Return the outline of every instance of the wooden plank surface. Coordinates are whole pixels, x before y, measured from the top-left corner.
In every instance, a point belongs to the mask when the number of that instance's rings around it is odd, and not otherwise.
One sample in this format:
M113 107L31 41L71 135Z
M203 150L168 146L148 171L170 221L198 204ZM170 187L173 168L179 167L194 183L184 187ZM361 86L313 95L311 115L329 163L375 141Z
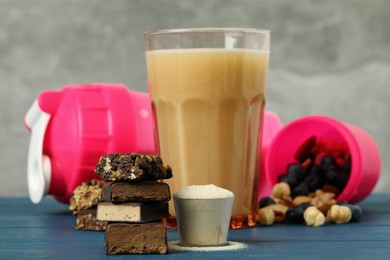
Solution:
M316 228L297 225L276 224L270 227L260 227L238 230L230 230L228 240L246 243L247 248L236 251L202 252L187 252L171 251L169 255L115 256L116 259L145 257L167 259L195 259L204 258L211 259L232 258L239 259L244 258L279 259L283 258L298 259L390 259L390 194L374 194L360 204L364 211L361 222L342 225L331 224ZM75 218L68 210L66 205L57 202L48 196L38 205L33 204L26 198L0 198L0 259L18 259L40 257L55 259L65 258L70 259L100 259L111 257L105 255L104 232L78 231L73 229ZM178 240L177 230L168 229L168 241Z

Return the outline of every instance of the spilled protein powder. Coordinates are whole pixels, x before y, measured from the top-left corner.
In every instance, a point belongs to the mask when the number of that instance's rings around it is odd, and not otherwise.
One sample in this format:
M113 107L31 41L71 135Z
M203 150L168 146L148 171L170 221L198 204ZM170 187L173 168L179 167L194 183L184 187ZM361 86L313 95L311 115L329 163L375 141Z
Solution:
M181 251L195 251L199 252L204 251L220 251L239 250L247 248L247 245L246 245L242 243L230 241L227 242L227 245L223 246L209 246L199 247L181 246L179 241L169 241L168 244L170 250Z
M227 198L234 197L234 194L230 191L216 186L212 184L208 184L210 185L196 185L188 186L180 190L174 194L175 197L183 199L208 199Z

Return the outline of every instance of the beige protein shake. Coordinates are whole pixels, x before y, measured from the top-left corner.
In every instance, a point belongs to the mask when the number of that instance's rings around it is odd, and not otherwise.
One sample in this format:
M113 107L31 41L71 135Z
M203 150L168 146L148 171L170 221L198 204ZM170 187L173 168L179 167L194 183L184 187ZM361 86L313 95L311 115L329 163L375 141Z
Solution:
M232 213L238 222L245 218L249 226L256 224L254 217L257 212L257 183L260 155L256 154L265 100L265 88L269 59L269 51L237 49L198 48L200 49L182 49L154 50L146 52L148 71L149 83L156 130L158 134L157 150L168 165L172 166L174 178L167 181L173 193L189 185L198 185L213 184L232 191L235 197ZM170 205L171 214L175 215L173 205Z

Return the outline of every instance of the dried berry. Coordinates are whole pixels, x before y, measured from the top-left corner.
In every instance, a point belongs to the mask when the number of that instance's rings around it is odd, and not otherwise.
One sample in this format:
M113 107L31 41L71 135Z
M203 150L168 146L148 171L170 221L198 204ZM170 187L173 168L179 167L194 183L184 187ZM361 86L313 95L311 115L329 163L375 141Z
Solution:
M326 171L331 167L336 165L336 161L334 157L330 155L328 155L323 157L320 163L320 166L323 171Z
M304 180L304 182L308 184L309 190L309 192L312 192L316 190L321 188L324 184L324 180L322 179L321 175L314 173L310 172L312 173L308 174Z
M306 173L305 169L299 164L297 163L290 163L287 167L287 172L289 176L292 175L296 178L298 182L301 182L305 177Z
M349 159L348 161L343 164L340 165L340 169L345 172L350 172L351 170L351 163Z
M340 191L338 188L332 185L327 183L328 184L325 184L321 189L323 192L328 193L333 193L335 196L336 197L339 195Z
M303 203L299 205L296 207L303 208L301 209L305 210L309 207L314 206L310 203Z
M262 197L259 202L259 208L261 208L266 207L270 205L276 204L276 202L270 197Z
M294 199L297 196L304 195L308 195L309 193L309 187L307 183L303 182L302 182L292 190L292 194L291 194Z
M330 183L334 183L334 182L336 179L339 172L337 166L333 165L334 166L330 166L327 170L324 170L324 174L323 175L326 181L326 182Z
M304 217L304 209L300 207L296 207L292 208L289 208L286 213L286 222L290 224L302 224L305 222Z
M343 171L339 171L334 181L335 186L339 189L342 190L347 184L351 173Z
M309 158L313 159L314 156L312 152L312 148L315 146L316 142L316 137L314 136L312 136L306 140L297 150L295 154L295 158L298 162L302 162Z
M359 221L362 216L363 212L360 206L356 205L350 205L350 204L346 207L349 207L352 213L352 216L350 222L355 222Z
M285 173L278 176L278 182L285 182L286 178L288 177L287 173Z
M323 173L322 169L318 166L319 165L314 164L308 169L308 171L307 175L313 174L322 175Z
M299 183L299 182L296 176L294 175L286 175L288 176L284 179L284 183L285 182L289 185L291 189L295 188Z

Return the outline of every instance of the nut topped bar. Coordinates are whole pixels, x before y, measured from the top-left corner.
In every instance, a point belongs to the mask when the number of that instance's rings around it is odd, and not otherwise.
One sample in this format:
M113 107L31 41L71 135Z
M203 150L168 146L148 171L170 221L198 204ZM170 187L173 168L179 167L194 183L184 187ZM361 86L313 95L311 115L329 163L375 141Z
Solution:
M164 165L159 155L149 155L143 154L129 153L127 154L110 154L106 156L102 156L95 168L95 173L99 175L103 180L112 182L125 181L132 181L153 180L168 179L172 177L172 171L169 165Z
M97 212L97 206L101 201L101 197L102 189L104 182L97 180L90 180L92 181L84 182L81 184L74 190L69 202L69 210L77 217L75 222L74 227L77 230L104 231L106 227L107 222L98 220L96 216Z
M74 190L72 195L69 201L69 210L75 215L77 215L79 211L92 208L96 208L101 199L102 188L104 184L104 182L97 180L90 180L92 181L84 182L81 184Z

